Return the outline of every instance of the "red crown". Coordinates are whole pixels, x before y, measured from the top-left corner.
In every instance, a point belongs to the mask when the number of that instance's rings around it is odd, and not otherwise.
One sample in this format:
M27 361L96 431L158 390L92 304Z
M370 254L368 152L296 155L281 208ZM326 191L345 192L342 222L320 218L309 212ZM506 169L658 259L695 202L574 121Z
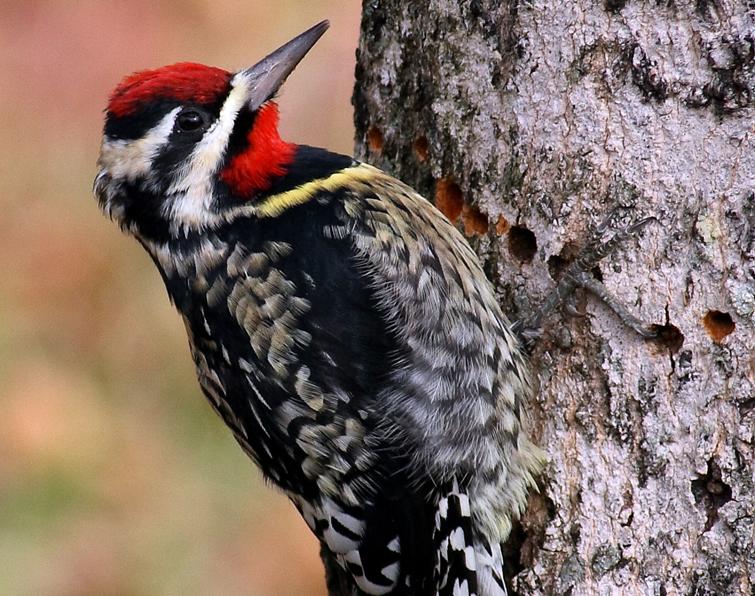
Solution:
M212 104L228 91L231 73L219 68L211 67L195 63L184 62L162 67L157 69L140 71L127 76L116 88L111 95L107 111L117 117L127 116L134 113L146 103L159 99L170 99L182 102L194 102L201 105Z

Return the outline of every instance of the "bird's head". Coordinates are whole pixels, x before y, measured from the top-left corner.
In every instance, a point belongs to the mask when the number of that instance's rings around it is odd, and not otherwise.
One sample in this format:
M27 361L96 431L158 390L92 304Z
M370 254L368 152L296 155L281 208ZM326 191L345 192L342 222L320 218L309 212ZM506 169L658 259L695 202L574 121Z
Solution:
M277 106L271 100L292 70L328 28L328 21L323 21L290 41L252 67L235 73L194 63L181 63L135 73L125 78L110 95L94 189L102 209L126 230L143 239L159 241L220 225L232 210L244 205L253 207L256 196L265 192L293 159L296 146L281 140L277 130L278 116Z

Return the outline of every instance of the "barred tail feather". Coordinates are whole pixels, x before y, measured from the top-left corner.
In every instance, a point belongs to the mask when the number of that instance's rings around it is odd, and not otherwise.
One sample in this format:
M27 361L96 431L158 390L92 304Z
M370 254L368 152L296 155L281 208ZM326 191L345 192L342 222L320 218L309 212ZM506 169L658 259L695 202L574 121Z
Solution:
M477 567L477 578L479 590L479 596L507 596L507 590L503 576L503 557L500 543L485 543L475 542L475 552Z
M500 545L481 542L475 535L471 513L470 501L466 491L455 478L438 501L433 534L433 543L435 550L435 562L434 583L437 596L506 596L507 592L503 578L503 560Z

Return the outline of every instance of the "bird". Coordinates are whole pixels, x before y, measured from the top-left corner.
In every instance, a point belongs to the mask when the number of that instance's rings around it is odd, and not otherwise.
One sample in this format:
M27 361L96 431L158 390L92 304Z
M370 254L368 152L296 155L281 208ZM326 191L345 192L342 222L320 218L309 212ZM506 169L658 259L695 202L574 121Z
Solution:
M284 82L329 26L324 20L280 47L252 67L233 72L187 61L127 75L109 95L94 190L101 210L144 247L158 269L170 299L184 321L201 391L264 476L290 499L321 544L321 550L349 594L420 594L499 596L506 594L501 546L535 486L545 458L528 431L527 412L534 385L525 354L475 254L460 231L426 199L388 173L354 158L283 140L278 131L279 113L275 98Z

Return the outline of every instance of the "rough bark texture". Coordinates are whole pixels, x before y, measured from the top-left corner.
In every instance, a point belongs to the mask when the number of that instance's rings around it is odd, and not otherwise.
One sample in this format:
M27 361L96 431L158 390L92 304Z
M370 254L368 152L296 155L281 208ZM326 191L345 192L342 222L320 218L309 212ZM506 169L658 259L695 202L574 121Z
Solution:
M520 594L752 594L755 586L755 356L755 142L755 42L754 3L729 0L613 0L539 1L377 0L365 1L354 98L358 155L415 186L461 226L478 251L509 315L516 320L532 313L589 233L614 207L625 206L626 222L653 215L660 221L624 243L592 272L642 319L663 326L660 340L644 341L623 327L614 315L592 297L580 295L578 305L588 313L583 318L551 317L530 361L541 382L531 409L534 433L551 460L509 549L513 591Z

